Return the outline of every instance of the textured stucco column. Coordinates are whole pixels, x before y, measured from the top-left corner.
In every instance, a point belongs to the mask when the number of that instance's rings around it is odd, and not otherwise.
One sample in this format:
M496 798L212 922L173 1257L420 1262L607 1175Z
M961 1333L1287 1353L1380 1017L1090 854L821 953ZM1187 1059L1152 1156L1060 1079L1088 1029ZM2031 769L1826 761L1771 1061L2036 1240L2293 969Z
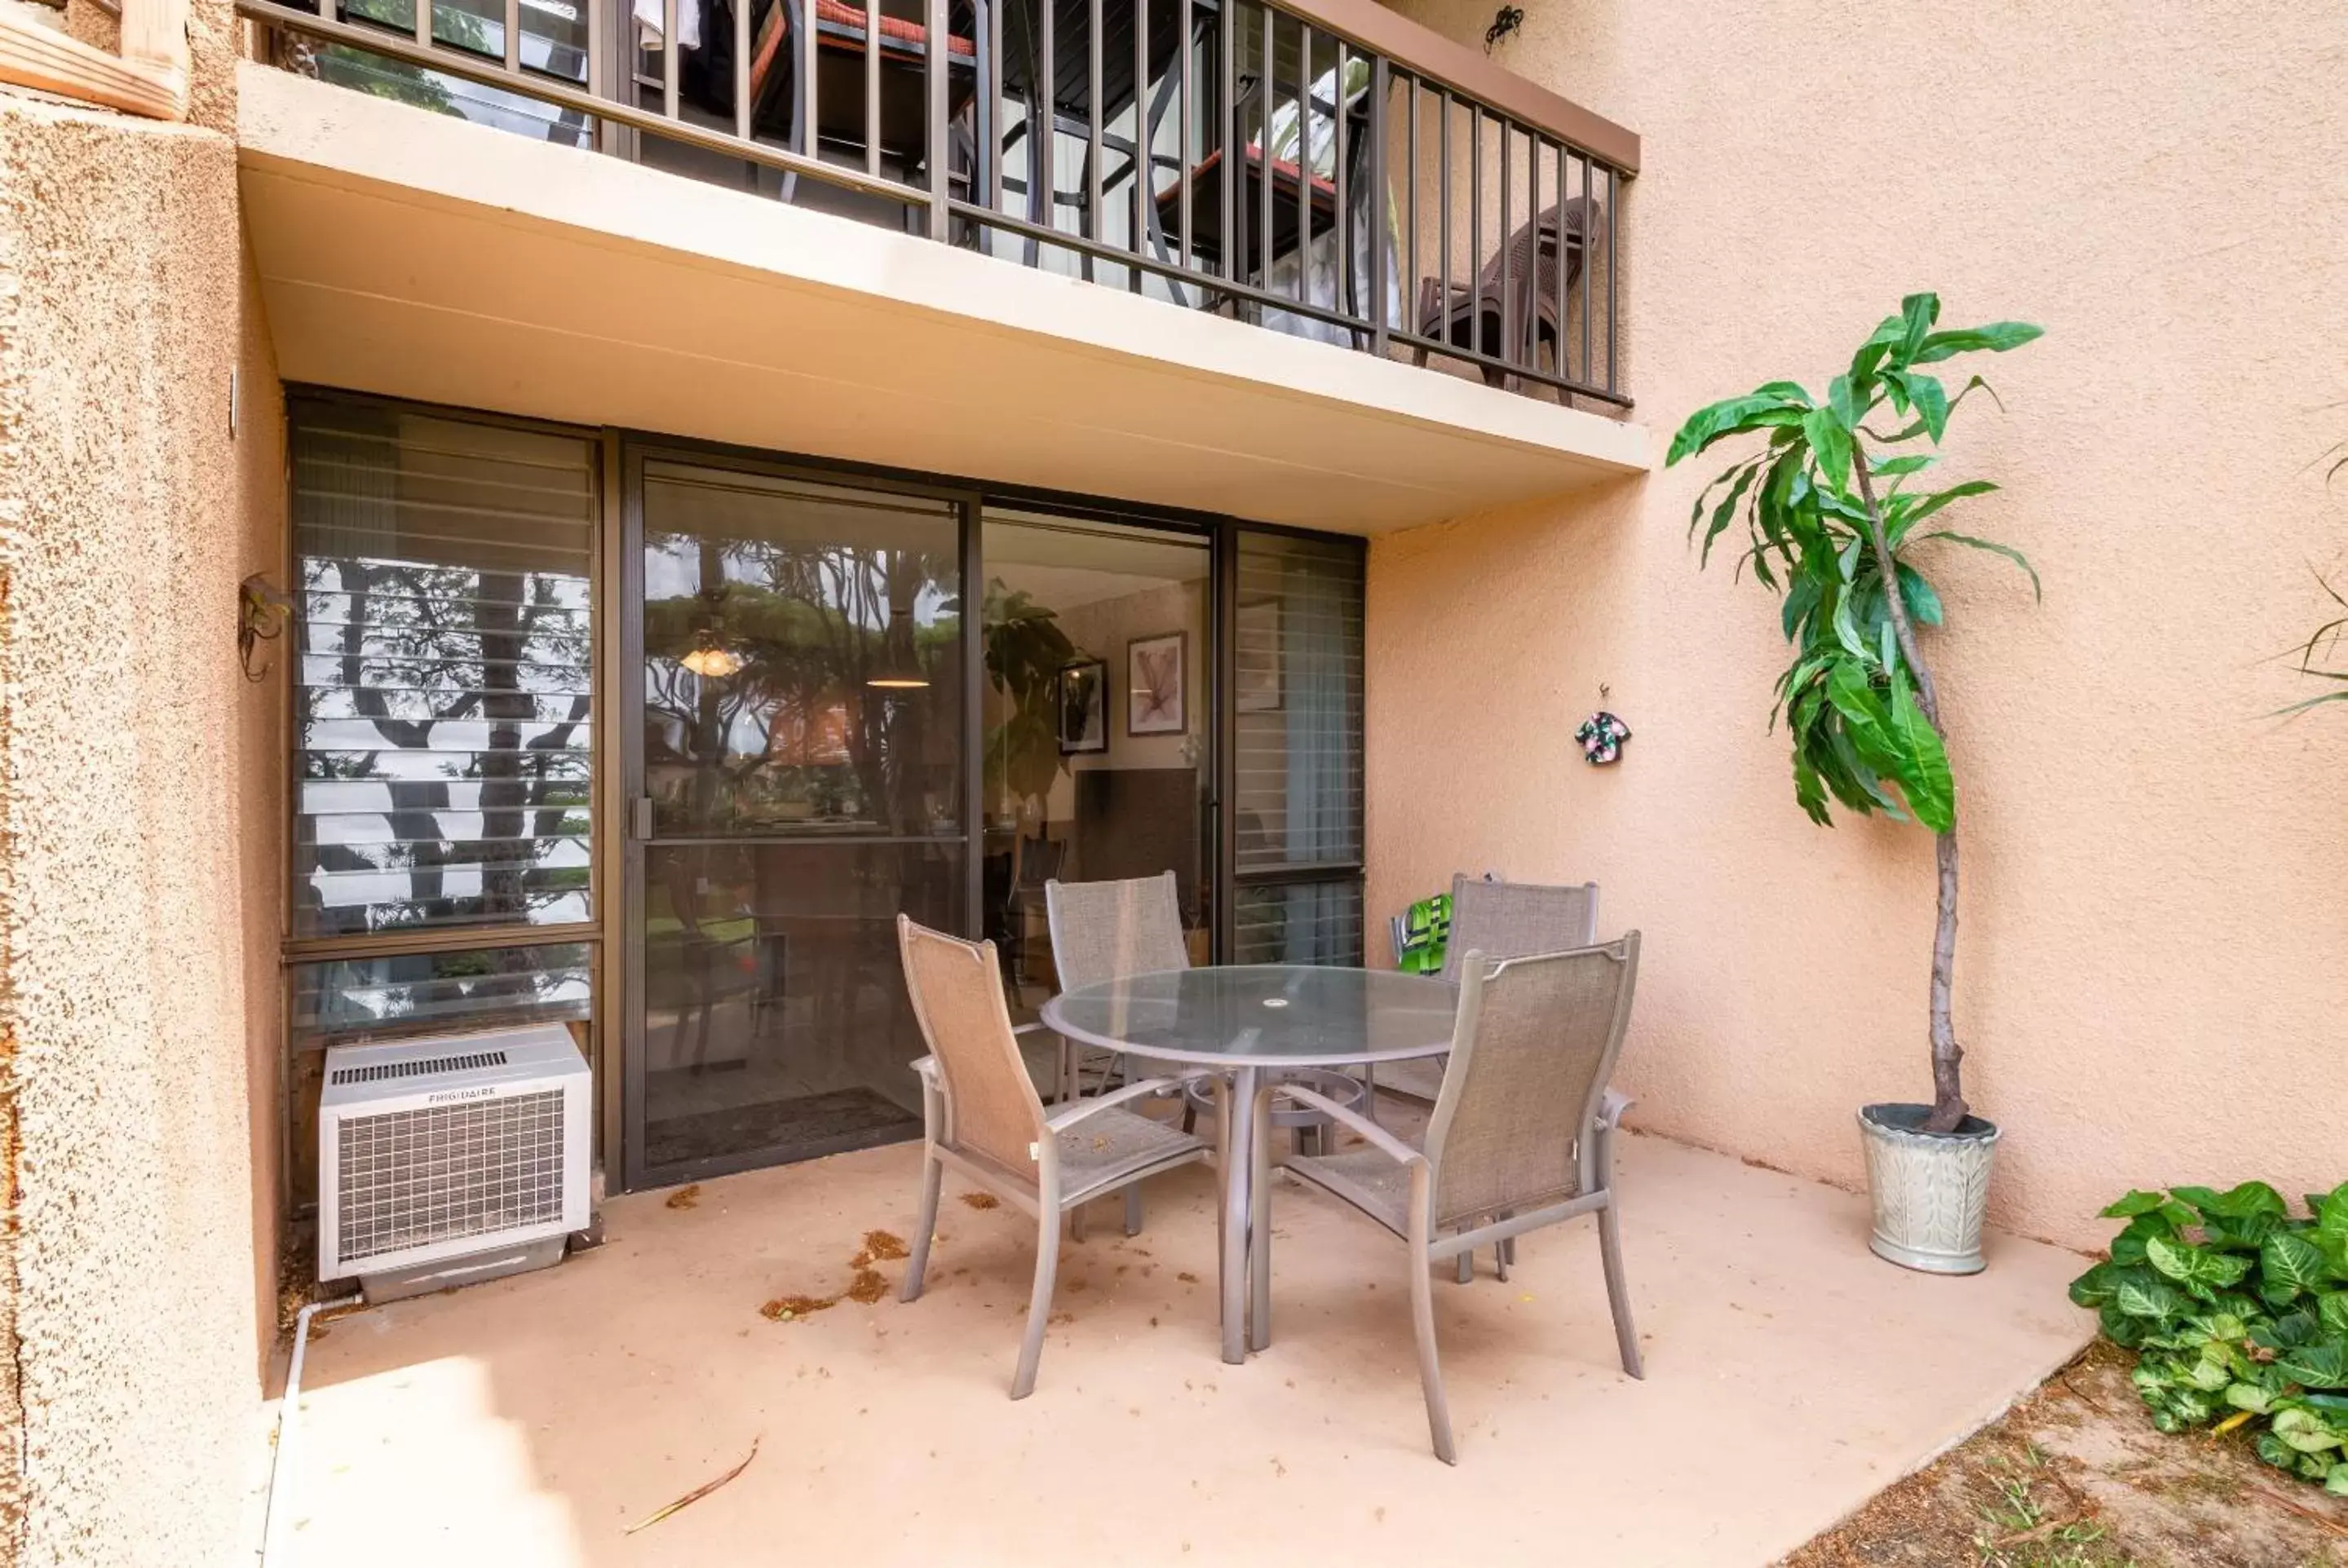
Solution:
M244 330L232 103L225 102L227 6L196 6L197 124L171 127L0 94L0 1121L13 1164L11 1212L0 1242L0 1562L189 1565L226 1560L237 1544L263 1460L262 1364L273 1294L273 1090L277 792L273 688L244 681L234 648L238 579L277 558L274 388L264 350ZM246 360L241 438L231 434L231 370Z

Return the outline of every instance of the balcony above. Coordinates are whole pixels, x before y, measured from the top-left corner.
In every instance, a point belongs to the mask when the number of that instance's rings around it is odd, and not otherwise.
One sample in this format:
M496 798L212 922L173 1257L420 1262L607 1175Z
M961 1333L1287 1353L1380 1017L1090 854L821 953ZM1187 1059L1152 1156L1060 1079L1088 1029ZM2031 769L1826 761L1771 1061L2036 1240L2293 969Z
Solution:
M437 0L407 33L351 9L321 16L248 0L288 70L248 63L240 80L244 210L283 376L442 402L1326 528L1371 533L1575 488L1650 465L1614 364L1613 213L1636 139L1483 64L1479 97L1375 51L1415 27L1370 3L1346 35L1246 0L934 0L935 27L839 0L813 0L821 53L794 26L803 0L642 0L633 13L527 0ZM774 95L743 90L757 56L798 63ZM666 76L659 37L682 36L685 67ZM1043 35L1003 52L1005 22ZM627 64L626 102L603 78ZM545 36L575 22L580 47Z

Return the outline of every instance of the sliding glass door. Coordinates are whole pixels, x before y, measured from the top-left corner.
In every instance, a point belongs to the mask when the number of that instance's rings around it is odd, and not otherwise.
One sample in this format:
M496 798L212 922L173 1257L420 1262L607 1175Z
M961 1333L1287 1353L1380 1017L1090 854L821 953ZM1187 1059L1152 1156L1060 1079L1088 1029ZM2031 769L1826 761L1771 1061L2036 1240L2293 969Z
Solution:
M950 498L808 481L765 468L644 455L630 462L631 712L627 717L629 955L628 1180L632 1187L849 1149L918 1132L920 1097L908 1064L924 1052L899 975L894 923L899 912L947 930L965 926L967 869L961 503Z
M998 945L1014 1018L1025 1022L1058 988L1043 897L1048 879L1092 881L1174 875L1176 898L1194 963L1210 962L1216 903L1212 848L1212 547L1210 536L989 507L983 520L984 682L981 685L983 836L982 928Z
M1046 882L1170 876L1193 961L1361 962L1361 552L1357 547L1230 526L1162 527L990 505L975 491L891 485L726 457L642 448L624 457L620 635L624 1185L641 1188L917 1135L920 1095L908 1064L925 1050L901 983L893 923L901 912L936 928L994 940L1014 1018L1025 1020L1059 987L1043 897ZM1034 1036L1039 1083L1051 1083L1049 1039Z

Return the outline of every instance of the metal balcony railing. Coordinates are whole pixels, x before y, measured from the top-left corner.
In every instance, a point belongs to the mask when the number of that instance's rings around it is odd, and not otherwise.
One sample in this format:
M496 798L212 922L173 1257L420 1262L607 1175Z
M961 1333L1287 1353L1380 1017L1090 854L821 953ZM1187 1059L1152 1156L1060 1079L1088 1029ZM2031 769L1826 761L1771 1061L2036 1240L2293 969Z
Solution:
M1616 220L1637 138L1366 0L238 0L240 13L267 26L278 64L422 106L926 234L930 238L1387 357L1442 362L1500 384L1613 408L1629 407L1617 351Z

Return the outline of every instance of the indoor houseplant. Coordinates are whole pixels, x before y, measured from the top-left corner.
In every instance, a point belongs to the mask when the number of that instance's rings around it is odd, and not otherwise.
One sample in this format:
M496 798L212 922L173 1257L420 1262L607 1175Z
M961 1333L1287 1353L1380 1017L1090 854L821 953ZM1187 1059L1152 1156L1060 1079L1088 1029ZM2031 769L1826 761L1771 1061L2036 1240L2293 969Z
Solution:
M1931 1105L1870 1104L1859 1113L1875 1210L1874 1251L1902 1266L1947 1274L1978 1271L1981 1219L1997 1128L1968 1112L1951 1007L1958 900L1957 803L1936 687L1920 648L1919 629L1942 626L1943 604L1918 561L1934 540L1993 552L2038 578L2016 550L1941 527L1949 505L1996 487L1981 480L1933 487L1935 454L1952 410L1983 383L1974 376L1953 396L1927 367L1966 353L2011 350L2041 335L2040 327L2013 322L1961 330L1939 330L1937 295L1912 294L1867 338L1820 400L1786 381L1698 410L1673 438L1667 463L1694 456L1726 437L1760 436L1763 447L1734 463L1698 495L1692 523L1706 562L1715 541L1735 524L1745 529L1739 565L1778 595L1793 660L1778 680L1772 723L1782 715L1792 741L1795 795L1813 821L1830 825L1829 800L1858 813L1911 817L1937 835L1938 910L1931 966L1929 1032L1934 1093Z
M1035 602L1026 591L1010 589L998 579L990 583L983 600L982 634L985 671L994 687L1010 700L1009 712L986 739L986 777L1041 822L1046 796L1066 764L1059 744L1056 692L1060 674L1080 653L1060 625L1054 610Z

